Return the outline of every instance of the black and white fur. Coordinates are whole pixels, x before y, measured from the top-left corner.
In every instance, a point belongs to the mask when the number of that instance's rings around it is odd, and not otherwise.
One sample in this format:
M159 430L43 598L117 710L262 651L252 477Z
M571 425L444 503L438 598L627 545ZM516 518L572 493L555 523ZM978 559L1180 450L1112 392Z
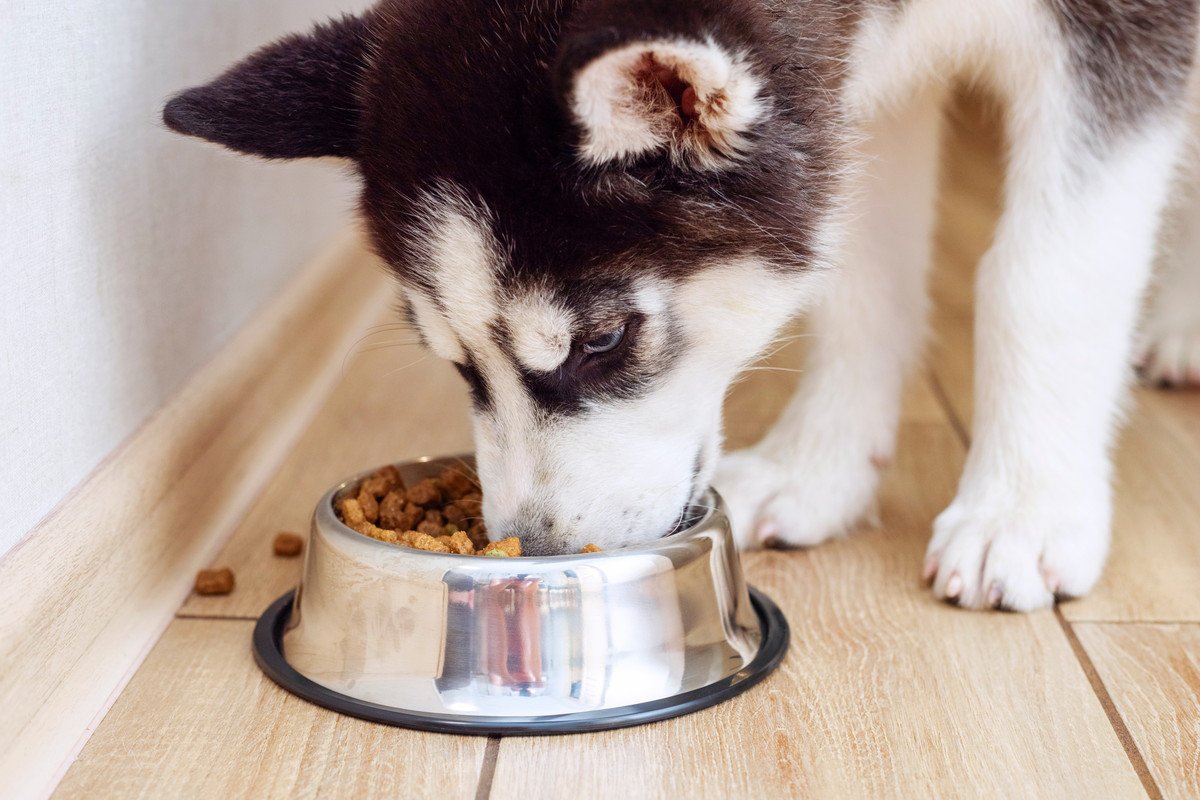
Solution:
M979 273L974 441L956 499L936 522L925 569L937 595L970 607L1037 608L1090 590L1101 572L1110 537L1110 448L1125 387L1138 309L1189 127L1189 86L1198 27L1196 0L1017 0L966 4L952 0L524 0L386 0L370 11L270 45L213 82L175 97L163 113L171 128L266 157L340 156L352 159L363 183L361 210L376 249L396 273L416 328L433 351L456 364L473 391L478 461L490 531L522 534L533 554L572 550L589 541L608 549L664 535L711 480L726 494L745 544L812 545L849 530L867 508L894 446L903 381L922 348L941 107L947 85L957 75L986 83L1005 101L1008 165L1005 214ZM722 400L730 383L796 313L811 310L815 348L799 392L770 434L753 449L720 458ZM1147 373L1167 381L1200 381L1200 224L1181 226L1142 348Z

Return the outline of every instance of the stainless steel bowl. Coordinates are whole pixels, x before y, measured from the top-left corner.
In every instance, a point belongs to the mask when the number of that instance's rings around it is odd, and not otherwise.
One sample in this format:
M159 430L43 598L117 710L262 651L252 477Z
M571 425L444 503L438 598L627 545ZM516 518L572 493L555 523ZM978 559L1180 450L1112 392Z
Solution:
M310 701L366 719L429 730L494 734L574 732L624 726L674 716L714 704L747 689L775 668L787 647L788 624L769 598L747 589L722 499L711 489L687 529L646 545L596 554L514 558L490 558L421 552L369 538L343 525L334 514L334 500L359 482L366 472L330 489L316 507L300 588L276 600L256 626L254 648L259 664L275 682ZM469 459L425 459L397 465L409 485Z

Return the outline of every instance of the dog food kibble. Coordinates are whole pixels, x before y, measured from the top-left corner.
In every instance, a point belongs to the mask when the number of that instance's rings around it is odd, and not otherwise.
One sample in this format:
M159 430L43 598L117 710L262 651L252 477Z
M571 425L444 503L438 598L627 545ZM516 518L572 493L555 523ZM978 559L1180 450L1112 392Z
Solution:
M478 487L474 481L466 472L459 470L446 470L439 476L443 486L452 498L458 498L473 492L478 492Z
M474 555L476 551L475 543L469 538L468 534L462 531L457 531L450 535L449 544L451 550L456 553L463 555Z
M297 534L289 532L280 532L276 536L273 542L273 551L275 555L285 557L293 557L299 555L303 548L303 538Z
M452 502L443 507L442 514L446 522L461 528L467 517L466 512L462 510L459 506Z
M474 478L463 469L447 468L435 478L428 478L406 488L396 467L385 467L371 475L335 502L337 516L349 527L362 534L387 542L433 552L496 557L518 557L522 554L519 537L509 537L496 542L489 541L482 515L482 493ZM600 552L600 548L588 543L580 553Z
M378 470L362 482L361 490L369 493L376 498L382 498L395 488L402 485L400 474L397 468L391 465Z
M477 549L483 549L489 542L485 525L481 520L472 523L467 530L467 534L470 539Z
M485 554L486 555L492 551L497 550L502 552L509 557L517 557L521 556L521 548L519 539L516 537L509 537L499 541L494 542L489 545Z
M482 515L482 495L476 491L462 496L455 501L454 505L463 512L467 518L480 518Z
M437 536L444 533L444 526L429 520L424 520L418 524L416 530L421 533L433 536Z
M398 491L393 490L386 495L379 506L378 524L382 527L400 531L413 529L418 521L419 508L412 504L412 512L407 510L407 502L403 490Z
M407 491L407 496L409 501L419 506L428 507L440 504L442 497L441 489L437 483L431 479L427 479L422 481Z
M204 595L223 595L228 594L233 590L235 583L234 573L228 567L219 569L202 569L196 575L194 587L197 594Z
M450 552L449 546L434 536L426 533L419 533L410 546L419 549L429 551L446 553Z
M360 489L356 499L366 520L373 524L378 521L379 505L373 493L365 486Z

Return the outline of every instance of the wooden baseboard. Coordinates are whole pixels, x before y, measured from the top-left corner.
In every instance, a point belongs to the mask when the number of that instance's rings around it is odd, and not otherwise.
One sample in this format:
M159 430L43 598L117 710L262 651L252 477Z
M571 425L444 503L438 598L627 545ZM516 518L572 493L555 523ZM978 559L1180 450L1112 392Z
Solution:
M212 558L335 383L345 352L390 299L383 274L352 233L345 235L238 334L230 344L0 562L0 784L6 797L40 796L50 790L188 594L195 571Z

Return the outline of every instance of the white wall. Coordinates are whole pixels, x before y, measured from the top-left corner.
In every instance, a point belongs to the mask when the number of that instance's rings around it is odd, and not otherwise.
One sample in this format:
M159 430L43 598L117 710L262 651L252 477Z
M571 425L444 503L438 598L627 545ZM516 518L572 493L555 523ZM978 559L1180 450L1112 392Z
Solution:
M213 146L171 135L159 123L160 103L177 89L207 80L247 51L281 34L306 28L312 20L365 5L361 0L85 0L64 5L34 0L0 0L0 509L0 554L6 551L169 397L344 223L352 203L347 184L330 163L273 165L225 154Z

